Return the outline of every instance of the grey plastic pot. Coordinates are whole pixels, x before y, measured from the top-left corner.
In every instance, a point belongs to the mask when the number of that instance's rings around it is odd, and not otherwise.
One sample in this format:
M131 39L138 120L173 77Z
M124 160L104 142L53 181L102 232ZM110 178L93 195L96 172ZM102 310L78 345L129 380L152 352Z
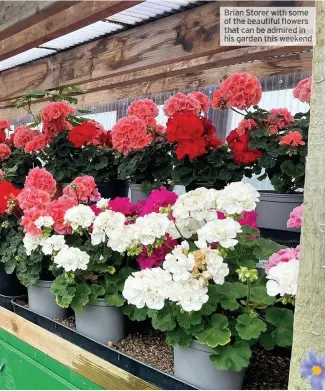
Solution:
M150 195L141 191L141 185L137 184L129 184L130 196L131 202L134 203L135 203L141 200L146 200L149 196Z
M244 371L236 372L230 370L224 371L217 370L212 364L209 357L213 352L212 348L202 345L196 341L188 348L184 348L178 347L174 348L174 376L201 389L212 390L241 390L244 376Z
M55 300L55 296L50 292L52 281L45 281L39 280L32 286L27 289L28 293L28 298L29 308L34 311L41 315L53 319L65 318L67 314L67 309L62 308L58 306Z
M300 229L287 228L287 222L290 216L291 211L296 207L303 203L303 193L283 194L279 194L274 192L260 191L260 200L257 204L256 212L258 213L257 220L257 224L258 228L270 229L277 230L297 232L300 232Z
M100 343L117 342L125 336L125 319L123 313L119 308L110 306L105 303L104 299L100 299L95 303L87 304L82 312L75 312L76 327L76 331Z

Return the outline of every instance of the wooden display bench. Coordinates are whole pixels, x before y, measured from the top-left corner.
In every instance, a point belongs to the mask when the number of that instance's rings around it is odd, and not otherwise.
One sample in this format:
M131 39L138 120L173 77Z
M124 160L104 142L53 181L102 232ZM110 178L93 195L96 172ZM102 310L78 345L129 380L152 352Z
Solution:
M38 326L16 314L0 307L0 389L5 390L29 389L40 390L60 390L73 389L90 390L111 389L138 390L142 389L151 390L158 388L147 382L69 342Z

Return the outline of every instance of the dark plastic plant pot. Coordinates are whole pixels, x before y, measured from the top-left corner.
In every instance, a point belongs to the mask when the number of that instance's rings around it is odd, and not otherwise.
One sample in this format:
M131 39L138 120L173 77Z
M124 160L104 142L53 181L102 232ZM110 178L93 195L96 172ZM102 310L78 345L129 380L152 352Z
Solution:
M110 306L105 303L104 299L98 299L97 303L91 303L86 305L83 311L79 312L75 312L76 330L82 334L100 343L117 342L125 336L125 317L120 308Z
M129 186L127 182L122 180L109 180L111 181L103 182L96 182L97 187L99 192L103 198L108 198L113 199L117 197L128 197Z
M300 229L287 228L287 222L293 209L303 203L303 193L285 194L281 194L274 192L263 191L259 191L260 195L260 202L257 203L256 212L258 213L257 220L257 224L258 228L275 230L295 232L300 232Z
M222 371L216 369L212 364L209 357L213 352L212 348L202 345L196 341L188 348L182 348L177 346L174 350L174 376L201 389L212 390L241 390L245 371L235 372L230 370Z
M130 191L130 198L132 203L135 203L141 200L145 200L149 197L149 193L145 193L141 191L141 185L139 184L134 184L130 183L129 185Z
M0 293L1 295L10 296L18 296L26 294L26 289L19 281L16 275L17 274L7 274L4 269L4 265L0 262Z
M50 290L53 281L48 281L38 280L34 285L28 288L28 298L29 308L34 311L38 313L51 319L65 318L67 314L67 309L62 308L56 303L54 294L53 296Z

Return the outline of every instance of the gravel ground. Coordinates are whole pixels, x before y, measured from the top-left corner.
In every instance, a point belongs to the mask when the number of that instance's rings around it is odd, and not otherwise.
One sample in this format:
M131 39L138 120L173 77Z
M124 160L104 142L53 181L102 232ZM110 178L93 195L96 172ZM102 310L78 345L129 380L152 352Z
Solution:
M289 355L286 356L282 353L271 351L266 351L259 349L253 353L250 363L250 365L246 372L243 387L246 390L286 390L288 386L289 371L290 359Z
M138 360L167 373L173 374L174 361L173 358L173 348L168 345L165 341L164 334L157 331L149 330L143 333L130 334L124 339L113 346L122 352L131 356Z

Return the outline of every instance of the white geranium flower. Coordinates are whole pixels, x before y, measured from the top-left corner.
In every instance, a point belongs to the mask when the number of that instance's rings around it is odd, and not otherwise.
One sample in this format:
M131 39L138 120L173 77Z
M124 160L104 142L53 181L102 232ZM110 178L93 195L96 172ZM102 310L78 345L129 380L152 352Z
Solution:
M28 233L26 233L23 240L23 244L25 248L27 256L31 255L32 251L37 249L41 244L43 240L43 238L39 237L35 237Z
M171 222L166 214L156 213L154 212L149 214L142 217L138 217L134 225L134 229L136 230L140 243L144 245L152 245L155 241L157 239L164 237L167 231L167 228Z
M190 218L194 219L198 221L208 221L216 218L216 209L217 195L218 191L213 189L199 188L198 189L191 191L180 196L172 207L173 215L177 223L181 220Z
M223 258L219 255L217 250L210 250L207 254L206 262L207 264L207 270L211 275L211 276L215 283L220 285L224 284L225 278L229 273L229 269L227 264L223 262Z
M207 302L209 298L207 294L208 290L203 279L192 278L186 281L179 281L174 283L171 287L169 291L169 298L181 306L183 310L189 312L194 311L198 311L202 308L203 304Z
M236 214L240 214L246 211L252 211L256 209L256 204L259 200L259 194L255 188L251 185L247 183L241 182L234 182L229 184L222 190L218 194L218 207L222 210L229 215Z
M164 303L167 297L167 291L166 286L170 285L172 279L170 274L160 268L154 268L152 269L145 269L139 272L135 272L126 280L122 294L129 303L134 305L138 308L142 308L146 306L151 309L155 309L159 310L164 307Z
M123 229L126 218L122 213L109 210L105 210L105 211L96 216L93 224L93 230L91 236L92 245L97 245L101 243L106 241L106 237L109 237L113 231L114 232L120 231Z
M240 224L234 220L230 218L225 218L227 219L222 219L211 221L207 223L201 228L197 231L198 237L198 241L194 243L200 248L207 248L207 245L213 243L219 243L222 247L226 248L230 248L236 245L239 242L235 239L238 233L242 232Z
M54 263L58 265L59 267L63 267L65 271L75 271L78 269L82 270L86 270L90 259L90 256L86 252L82 251L79 248L64 246L58 253L54 258Z
M110 199L101 198L96 204L97 208L104 210L107 209Z
M269 280L266 285L268 296L274 296L280 295L282 296L286 294L291 296L295 296L297 292L297 288L299 267L299 260L293 259L288 262L282 262L275 266L270 269L267 278Z
M36 219L34 223L35 225L38 229L42 229L43 227L47 228L53 226L54 222L53 218L50 216L42 216L37 219Z
M205 221L200 221L190 218L184 218L186 219L179 220L176 222L170 221L168 226L167 229L167 233L174 239L178 239L182 237L186 238L187 239L191 238L197 231L200 228L205 224Z
M73 207L67 210L64 217L64 222L72 227L73 230L77 230L78 228L82 228L84 229L89 228L92 224L95 218L95 214L89 206L81 204L78 205Z
M64 235L54 235L52 236L44 239L42 243L42 250L43 254L47 255L51 255L55 250L55 252L59 251L66 246Z
M192 254L188 254L189 247L188 243L184 241L182 244L175 247L172 252L166 255L165 260L162 267L173 275L173 281L188 280L191 276L191 272L195 264L194 258Z
M135 228L134 225L124 225L120 230L112 231L108 239L107 246L111 248L112 250L120 253L124 253L132 244L132 243L136 241L138 236Z

